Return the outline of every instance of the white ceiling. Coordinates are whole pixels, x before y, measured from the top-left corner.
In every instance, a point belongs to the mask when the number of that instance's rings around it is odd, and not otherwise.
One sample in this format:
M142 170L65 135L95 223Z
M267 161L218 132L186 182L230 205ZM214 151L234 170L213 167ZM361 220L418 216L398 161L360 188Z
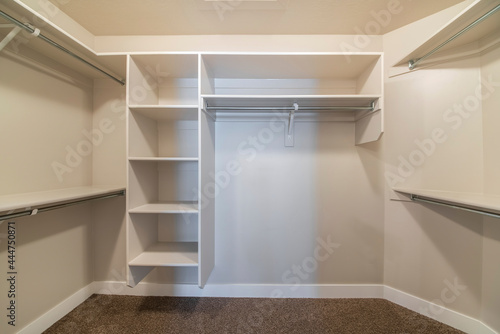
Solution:
M383 34L463 1L461 0L256 0L252 1L242 0L221 0L217 1L195 0L51 0L52 3L96 36L115 35L196 35L261 34L269 35L288 34ZM381 16L377 22L374 13L389 13L388 6L397 3L390 18Z

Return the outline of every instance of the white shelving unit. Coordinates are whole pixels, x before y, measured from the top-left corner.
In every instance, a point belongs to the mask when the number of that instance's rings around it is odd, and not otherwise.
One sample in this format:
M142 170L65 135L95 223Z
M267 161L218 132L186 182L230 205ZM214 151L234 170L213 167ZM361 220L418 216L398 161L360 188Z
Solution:
M210 192L215 172L215 121L253 121L277 116L276 111L288 109L278 116L282 122L290 122L289 108L293 106L297 121L338 121L355 123L355 143L360 144L378 140L383 132L383 53L355 53L351 54L329 53L232 54L214 53L128 55L128 212L127 233L128 285L135 286L156 267L198 267L198 286L204 287L215 264L215 197ZM193 224L184 224L191 221L197 216L197 230ZM271 108L264 110L251 110L257 107Z
M200 157L199 159L198 55L163 54L165 55L135 55L128 58L128 149L128 204L127 237L128 284L133 287L155 268L162 267L198 267L200 262L198 248L198 224L183 224L184 220L199 219L200 208L198 198Z

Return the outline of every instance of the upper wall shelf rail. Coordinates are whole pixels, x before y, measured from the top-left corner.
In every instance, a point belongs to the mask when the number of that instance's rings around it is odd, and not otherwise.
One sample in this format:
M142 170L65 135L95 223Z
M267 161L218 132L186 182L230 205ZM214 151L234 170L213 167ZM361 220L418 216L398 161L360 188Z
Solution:
M54 193L54 201L58 201L63 203L44 206L33 209L26 209L26 210L14 213L9 213L0 215L0 221L12 219L27 216L32 216L42 212L50 211L84 203L91 201L112 198L122 196L124 196L126 191L123 189L112 190L100 189L93 190L89 187L89 191L82 187L82 189L80 197L73 194L70 195L76 197L71 200L65 200L64 197L63 190L58 194L56 190ZM26 194L30 197L30 202L37 203L32 199L30 194ZM74 193L78 193L80 188L74 188ZM44 192L32 194L39 194L39 196L44 196ZM69 189L68 197L72 190L72 189ZM100 193L98 194L92 195L92 193ZM27 204L28 202L23 204Z
M491 16L495 13L500 10L500 4L499 4L480 17L470 24L436 47L421 57L409 60L408 65L409 69L412 70L416 68L418 64L432 55L449 43L456 39L471 29Z
M403 194L411 199L411 201L433 204L480 214L496 218L500 218L500 196L485 194L444 191L417 189L411 189L395 188L394 191Z
M40 33L39 29L28 24L25 24L4 12L0 10L0 17L3 17L17 26L27 31L32 35L39 38L44 41L62 51L66 53L96 70L103 74L122 85L125 85L125 80L118 78L97 66L88 61L49 38Z
M414 201L432 204L449 207L461 210L480 214L496 218L500 218L500 214L491 212L484 210L479 209L469 208L465 206L457 204L452 204L437 200L433 199L431 199L412 194L410 197L412 201Z
M285 106L281 107L273 106L210 106L207 104L204 109L207 111L215 110L213 111L229 110L233 111L240 110L272 110L293 111L297 111L296 106ZM303 110L314 111L344 111L351 110L362 111L360 110L375 111L375 102L372 102L370 106L314 106L298 107Z

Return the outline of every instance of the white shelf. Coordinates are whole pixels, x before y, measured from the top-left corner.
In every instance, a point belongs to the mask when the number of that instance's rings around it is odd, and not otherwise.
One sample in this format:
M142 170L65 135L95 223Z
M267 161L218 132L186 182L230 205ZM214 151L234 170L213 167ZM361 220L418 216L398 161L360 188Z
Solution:
M475 193L468 193L444 191L432 190L416 189L394 188L395 191L409 196L414 195L427 199L443 202L447 204L454 205L487 212L495 214L500 214L500 196Z
M145 251L134 259L128 263L131 266L168 267L198 267L198 242L172 242L170 243L157 243L151 246Z
M199 161L199 158L193 157L129 157L129 161L156 161L154 162L163 161L184 162L195 162Z
M340 106L351 107L356 106L367 107L371 106L371 103L381 98L381 95L201 95L205 102L211 107L244 106L252 106L256 107L260 106L281 107L291 107L296 101L299 105L299 108L306 108L309 106Z
M198 105L129 105L129 109L133 111L138 112L149 118L161 121L172 121L189 120L196 121L198 118Z
M111 194L120 191L124 191L125 187L109 186L87 186L85 187L80 187L68 188L46 191L25 193L0 196L0 212L22 209L33 208L65 202L78 200L102 195Z
M198 203L194 202L172 202L170 203L156 203L146 204L129 210L129 213L152 213L165 214L188 213L198 213Z
M290 53L286 54L203 54L202 56L205 64L211 74L214 78L255 79L300 79L323 78L352 79L358 78L363 72L379 59L381 53L348 54L342 53L304 54L295 53Z
M462 35L449 43L422 63L444 60L450 58L473 55L479 53L500 42L500 12L497 12ZM408 66L408 61L420 58L480 17L494 7L499 4L497 0L477 0L460 13L422 44L393 66Z

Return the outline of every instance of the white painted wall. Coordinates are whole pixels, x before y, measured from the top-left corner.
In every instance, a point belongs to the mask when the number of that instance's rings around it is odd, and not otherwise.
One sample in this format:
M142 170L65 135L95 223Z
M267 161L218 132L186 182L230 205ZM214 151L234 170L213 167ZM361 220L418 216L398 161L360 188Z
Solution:
M392 71L388 70L386 78L386 132L383 139L386 165L386 176L402 176L396 181L386 183L385 250L385 284L411 294L480 320L497 331L500 327L497 317L500 312L498 280L500 276L493 259L500 257L499 246L498 220L437 206L391 201L397 197L391 190L392 186L458 191L498 193L498 134L495 129L498 124L498 92L476 104L472 103L478 87L484 95L488 87L480 82L492 72L495 78L500 77L498 64L499 54L498 48L483 56L449 62L399 76L389 77ZM391 65L403 57L398 46L408 43L425 26L427 30L447 20L443 12L383 36L387 62ZM423 150L415 141L425 141L429 155L416 153ZM408 162L403 174L397 169L402 166L402 158ZM460 286L455 294L449 286ZM425 311L431 316L437 315L430 309ZM447 138L441 144L436 138ZM428 141L434 138L434 144Z
M2 195L85 185L92 183L92 159L89 155L69 168L73 171L62 174L60 181L52 167L53 161L66 165L67 147L76 150L78 145L84 138L82 131L92 128L92 82L76 75L38 54L25 50L20 54L0 53L0 110L0 191ZM0 333L14 333L40 316L69 296L93 281L91 218L90 204L63 209L17 220L17 266L18 277L17 288L17 323L15 328L7 326L5 314L0 323ZM7 245L5 238L7 231L7 222L0 224L0 257L2 261L1 271L4 278L7 271ZM7 301L7 280L2 278L0 285L0 303L4 312ZM36 62L28 61L25 56L36 57Z
M483 148L484 154L484 191L487 193L500 195L500 178L499 174L500 168L500 133L497 128L500 123L500 115L499 111L500 101L500 48L496 48L481 57L481 76L488 79L491 75L491 81L495 84L483 91L483 94L492 93L483 100L483 136L484 144ZM495 264L500 256L500 220L492 218L484 218L483 237L483 299L482 318L485 323L500 331L500 319L497 315L500 314L500 287L498 283L500 280L500 266Z
M232 160L241 164L241 173L231 178L229 184L220 181L220 192L216 198L216 266L209 283L221 284L225 283L274 284L299 282L304 284L325 283L382 283L383 249L382 164L376 156L378 149L376 145L369 149L354 146L354 125L350 123L318 123L300 122L295 124L295 147L284 147L284 126L271 137L266 137L272 127L269 122L217 122L216 127L216 172L224 171ZM325 242L329 239L336 244L333 253L319 262L315 270L315 248L322 245L318 238ZM293 265L303 268L294 272ZM257 138L257 144L253 144L251 138Z
M94 185L114 185L125 187L126 183L126 114L125 87L107 79L95 79L93 87L93 134L94 142L92 162L92 179ZM94 275L94 281L124 281L126 268L125 221L125 197L101 201L92 202L92 224Z

